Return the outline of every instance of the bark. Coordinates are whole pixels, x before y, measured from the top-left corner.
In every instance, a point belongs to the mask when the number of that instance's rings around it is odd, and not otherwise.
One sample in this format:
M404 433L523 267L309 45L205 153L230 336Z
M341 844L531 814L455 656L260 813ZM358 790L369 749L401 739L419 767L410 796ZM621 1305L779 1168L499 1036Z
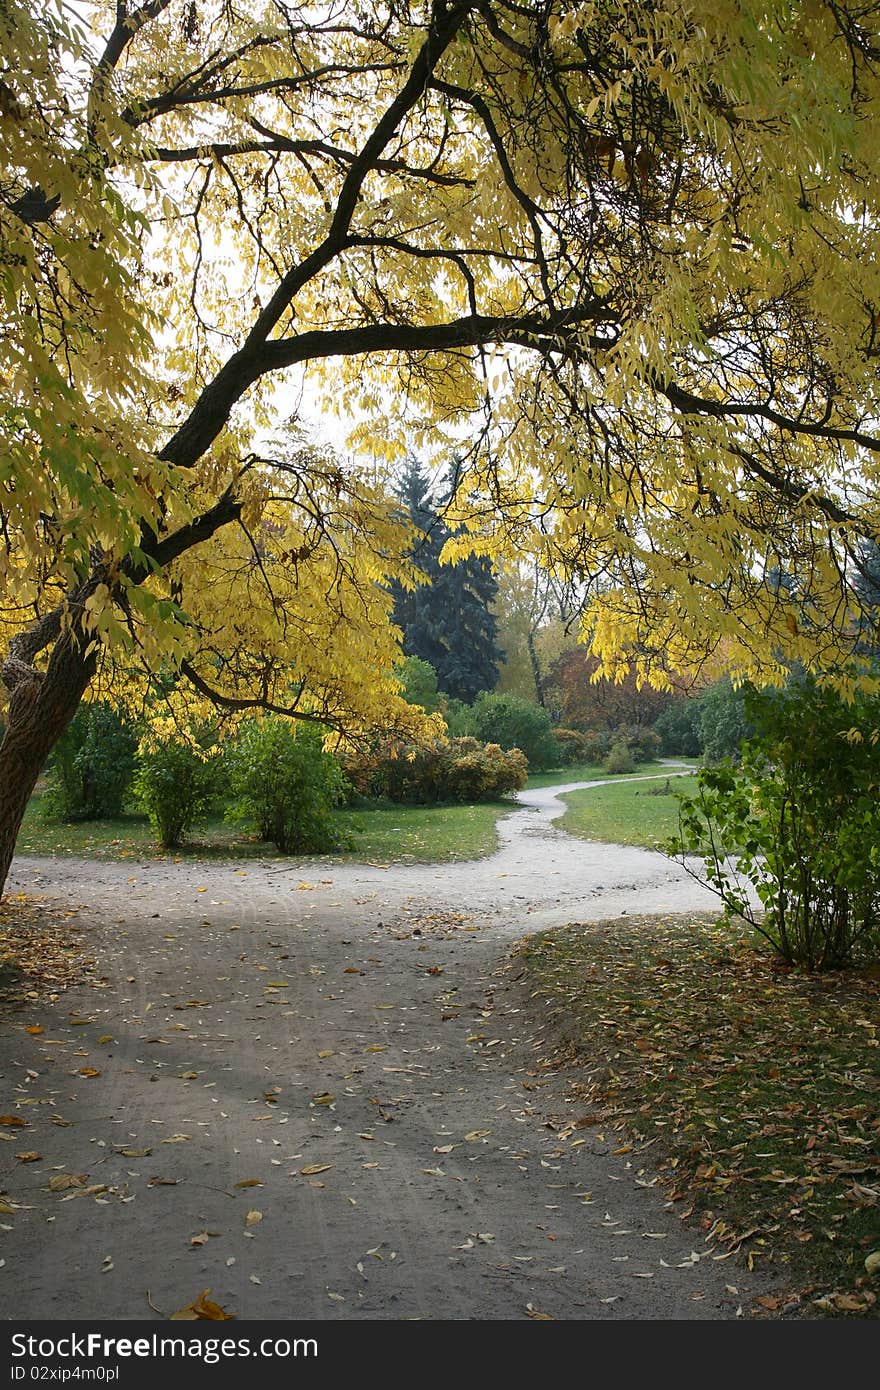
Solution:
M545 707L544 684L534 638L534 632L530 629L527 638L527 646L536 692L536 700L539 706Z
M87 640L80 632L66 631L55 643L45 674L33 666L35 637L29 632L31 651L20 649L4 663L3 678L11 692L5 733L0 749L0 895L4 889L24 814L38 777L50 752L69 724L94 673L96 654L87 650Z

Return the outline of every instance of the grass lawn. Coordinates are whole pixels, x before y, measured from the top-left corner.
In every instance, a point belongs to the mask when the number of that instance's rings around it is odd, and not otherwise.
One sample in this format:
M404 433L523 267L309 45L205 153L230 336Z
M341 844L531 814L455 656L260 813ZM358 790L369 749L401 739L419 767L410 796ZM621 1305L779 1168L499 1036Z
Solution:
M342 834L354 842L354 848L331 856L340 860L394 862L438 862L474 859L491 854L497 846L496 822L514 804L502 802L476 805L425 807L394 806L389 808L336 811L334 818ZM59 854L116 859L171 856L177 858L248 858L271 859L280 857L274 846L256 839L245 830L232 828L220 819L206 821L191 832L185 845L164 852L157 846L146 818L132 815L113 820L65 824L43 820L39 812L39 797L33 797L16 846L19 854L46 855Z
M607 780L610 776L614 781L628 777L675 771L667 762L649 761L637 764L631 773L621 774L609 774L598 764L577 765L529 775L526 785L528 789L545 787L581 781ZM681 765L690 765L689 760L683 759Z
M770 1313L792 1307L811 1314L877 1316L880 1279L866 1271L865 1258L880 1249L880 1089L877 1064L880 1041L880 988L877 969L809 976L779 967L770 955L756 949L745 931L704 918L627 917L610 923L576 926L534 936L522 944L513 967L543 1023L544 1050L535 1067L564 1070L571 1103L571 1134L592 1127L614 1153L627 1153L635 1175L657 1171L680 1215L697 1214L719 1260L739 1251L753 1268L771 1264L793 1291L791 1297L759 1299Z
M668 781L660 780L640 782L617 781L605 786L568 793L564 798L568 811L557 824L568 833L586 839L653 848L661 846L678 831L678 801L675 792L691 794L696 790L696 778L692 776L670 776Z

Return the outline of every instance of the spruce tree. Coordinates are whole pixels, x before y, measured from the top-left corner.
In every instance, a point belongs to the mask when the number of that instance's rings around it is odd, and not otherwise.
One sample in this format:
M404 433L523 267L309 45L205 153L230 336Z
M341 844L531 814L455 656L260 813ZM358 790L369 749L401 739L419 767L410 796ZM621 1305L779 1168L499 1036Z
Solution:
M417 460L410 461L396 493L416 530L411 557L427 581L411 592L395 586L393 618L404 633L404 653L427 662L436 670L440 692L470 704L481 691L495 688L501 656L497 638L497 623L491 608L498 586L491 564L485 557L471 556L453 565L441 565L440 554L451 533L442 516L443 499L436 505L430 495L430 481Z

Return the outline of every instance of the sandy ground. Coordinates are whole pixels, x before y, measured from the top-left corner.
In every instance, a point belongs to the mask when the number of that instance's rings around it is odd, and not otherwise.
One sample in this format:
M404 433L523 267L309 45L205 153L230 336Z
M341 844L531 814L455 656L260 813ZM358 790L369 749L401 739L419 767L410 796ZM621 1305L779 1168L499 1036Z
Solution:
M551 824L564 810L556 788L521 794L522 807L500 823L501 848L492 858L465 864L389 867L279 861L237 864L18 859L7 890L62 901L85 927L103 979L1 1020L0 1112L27 1120L0 1149L0 1305L4 1319L157 1319L187 1305L202 1291L240 1318L323 1319L691 1319L747 1317L766 1283L717 1252L664 1201L646 1153L619 1154L596 1129L573 1130L562 1078L535 1071L541 1035L506 966L513 943L529 931L563 922L714 907L716 899L658 853L574 841Z

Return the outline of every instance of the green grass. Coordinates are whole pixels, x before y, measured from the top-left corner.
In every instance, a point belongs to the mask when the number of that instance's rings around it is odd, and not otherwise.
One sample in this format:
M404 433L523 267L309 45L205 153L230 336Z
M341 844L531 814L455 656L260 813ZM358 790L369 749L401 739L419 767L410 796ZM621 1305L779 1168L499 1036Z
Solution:
M538 934L522 943L518 957L522 988L541 1014L546 1048L532 1066L564 1070L573 1134L595 1126L598 1139L627 1157L635 1175L658 1172L679 1214L697 1216L719 1259L736 1254L755 1267L771 1266L791 1292L758 1301L770 1313L792 1308L815 1314L876 1316L880 1307L878 1277L867 1274L864 1258L880 1247L880 1093L876 1079L880 1018L876 968L807 975L785 968L768 951L756 949L744 924L722 924L702 915L673 918L630 917ZM737 1282L732 1258L729 1281Z
M598 764L579 765L530 774L526 785L528 790L580 781L606 780L610 776L625 777L672 771L667 764L656 761L650 761L634 765L633 773L610 775ZM689 760L682 760L686 765Z
M617 781L605 786L568 793L564 797L568 810L558 825L569 834L591 840L653 848L662 845L678 831L678 800L674 792L692 794L696 789L696 778L692 776L670 776L667 783L662 779L639 782Z
M496 822L513 804L503 802L477 805L425 807L396 806L388 808L338 811L333 817L342 836L354 842L353 849L332 855L333 859L361 862L443 862L474 859L491 854L497 846ZM16 848L23 855L63 855L116 859L153 857L263 859L280 857L274 846L258 840L246 831L232 828L220 819L209 820L192 831L185 845L164 852L157 846L146 818L132 815L113 820L67 824L47 821L40 815L38 795L29 805Z

